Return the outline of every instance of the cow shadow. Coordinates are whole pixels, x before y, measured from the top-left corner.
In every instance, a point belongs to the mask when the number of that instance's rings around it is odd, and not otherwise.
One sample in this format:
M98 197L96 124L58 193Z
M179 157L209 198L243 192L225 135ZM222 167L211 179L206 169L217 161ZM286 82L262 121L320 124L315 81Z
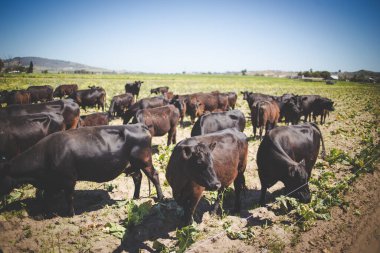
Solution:
M25 210L30 217L35 220L48 219L58 216L64 217L67 216L67 206L65 198L63 192L59 192L54 196L49 204L49 209L47 212L44 208L43 202L37 198L33 197L26 198L22 200L18 200L11 203L0 209L0 213L8 211L17 213L19 211ZM74 194L74 205L75 215L79 215L85 212L89 212L96 211L102 208L107 205L112 205L117 202L111 198L106 190L95 189L97 190L76 190Z

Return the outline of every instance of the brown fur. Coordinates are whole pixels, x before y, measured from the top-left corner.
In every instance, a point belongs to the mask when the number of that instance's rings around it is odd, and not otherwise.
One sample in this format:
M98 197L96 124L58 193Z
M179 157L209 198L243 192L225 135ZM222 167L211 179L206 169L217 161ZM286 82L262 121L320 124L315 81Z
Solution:
M252 105L251 110L251 117L253 129L254 136L256 137L256 128L258 127L260 132L259 135L260 140L262 137L262 133L264 126L266 132L273 128L277 125L278 120L280 116L280 110L276 102L274 101L260 101Z

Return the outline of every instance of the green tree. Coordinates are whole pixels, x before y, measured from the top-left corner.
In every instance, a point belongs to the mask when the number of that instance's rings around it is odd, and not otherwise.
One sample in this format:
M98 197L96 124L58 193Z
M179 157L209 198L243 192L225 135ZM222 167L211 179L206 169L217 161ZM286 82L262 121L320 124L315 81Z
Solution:
M33 63L31 60L28 70L27 68L27 73L33 73Z
M247 73L247 70L245 69L241 71L241 72L244 77Z
M4 61L3 63L2 59L0 59L0 73L4 67Z

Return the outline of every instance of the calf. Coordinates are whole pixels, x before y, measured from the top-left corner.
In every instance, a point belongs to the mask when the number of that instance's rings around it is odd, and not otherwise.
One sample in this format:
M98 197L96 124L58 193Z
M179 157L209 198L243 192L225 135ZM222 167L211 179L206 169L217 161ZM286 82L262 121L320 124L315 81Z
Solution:
M263 128L265 127L266 134L270 129L271 129L275 127L278 121L280 115L280 111L278 106L276 102L274 101L257 101L251 108L251 118L253 129L253 133L255 138L256 136L256 129L258 126L259 130L259 137L261 141Z
M235 128L242 132L244 131L246 121L244 115L241 111L237 110L231 110L233 111L211 113L203 115L196 121L193 127L191 132L191 136L196 136L211 133L225 129L230 128Z
M135 102L134 96L130 93L125 93L127 94L123 94L115 96L112 98L111 103L109 110L110 115L113 116L121 117L129 107L133 105Z
M131 93L132 95L136 95L136 100L137 100L140 90L142 83L145 83L142 81L136 81L133 83L126 83L125 88L125 92L127 93Z
M104 125L108 125L110 116L108 113L94 113L92 114L80 116L80 119L78 123L78 128L80 127L99 126Z
M66 125L66 129L76 128L78 123L79 119L80 110L78 105L70 99L63 100L59 100L43 103L23 105L12 105L5 108L0 108L0 120L8 117L21 116L30 114L41 113L54 113L59 114L63 116L65 125Z
M45 204L49 203L51 196L60 190L64 190L68 208L67 212L69 216L74 216L73 197L75 185L78 180L91 181L100 183L112 180L122 173L132 174L135 185L134 198L139 198L142 175L140 169L144 172L156 187L158 199L162 199L163 195L160 187L158 174L152 165L151 146L151 137L147 128L141 124L134 125L108 126L89 127L55 133L48 136L29 149L14 158L9 162L0 164L0 195L8 194L16 187L28 183L45 192ZM126 168L129 163L130 167Z
M218 191L218 196L212 212L218 211L219 203L224 189L233 182L235 190L235 211L240 211L240 193L245 187L245 182L244 173L247 163L248 144L245 134L240 132L235 129L227 129L218 132L186 139L177 144L173 151L168 164L166 172L166 177L172 189L173 196L177 203L184 208L185 215L184 220L185 225L192 224L193 216L195 210L204 190Z
M157 97L151 97L153 98L148 98L142 99L137 102L130 107L122 116L123 120L123 124L126 124L134 117L138 110L143 109L153 108L163 106L169 104L169 101L163 98Z
M66 96L70 96L75 93L78 89L78 85L76 84L63 84L61 85L57 86L53 93L53 97L58 97L61 99Z
M159 87L152 89L151 89L150 93L153 94L161 94L163 95L169 91L169 87L165 86L161 87Z
M167 105L165 106L138 110L132 122L133 123L141 123L145 124L148 128L152 136L162 136L168 133L167 145L174 144L176 143L176 131L178 123L180 116L179 110L173 105Z
M53 87L49 85L44 85L42 86L31 86L26 89L29 93L30 92L31 99L31 103L40 102L45 102L52 101L53 99Z
M80 107L86 111L86 107L93 107L97 106L99 111L100 107L101 107L103 112L104 110L106 94L106 93L104 89L100 87L91 87L90 89L80 90L78 90L71 95L70 98L74 99L74 100Z
M36 114L30 114L22 116L10 117L6 117L0 120L0 157L3 157L8 160L32 146L40 140L50 134L56 132L65 130L64 118L60 114L52 113L38 113Z
M321 141L322 143L322 158L324 158L325 150L322 134L318 126L313 123L307 123L300 125L278 127L269 132L264 138L259 147L257 154L257 163L259 176L261 184L261 190L260 205L265 206L265 197L267 189L274 185L278 180L284 183L286 192L297 198L303 202L309 202L311 198L309 188L307 184L310 177L312 169L316 161L319 151Z

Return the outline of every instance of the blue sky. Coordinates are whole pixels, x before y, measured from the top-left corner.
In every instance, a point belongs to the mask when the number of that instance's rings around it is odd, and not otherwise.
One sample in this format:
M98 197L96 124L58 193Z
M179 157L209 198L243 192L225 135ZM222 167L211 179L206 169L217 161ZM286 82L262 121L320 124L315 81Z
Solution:
M269 69L298 71L310 69L336 71L353 71L361 69L380 71L380 1L320 0L262 0L258 1L220 0L186 1L142 0L128 1L110 0L54 1L0 0L0 59L19 56L35 56L72 61L110 69L149 72L216 71L265 70Z

